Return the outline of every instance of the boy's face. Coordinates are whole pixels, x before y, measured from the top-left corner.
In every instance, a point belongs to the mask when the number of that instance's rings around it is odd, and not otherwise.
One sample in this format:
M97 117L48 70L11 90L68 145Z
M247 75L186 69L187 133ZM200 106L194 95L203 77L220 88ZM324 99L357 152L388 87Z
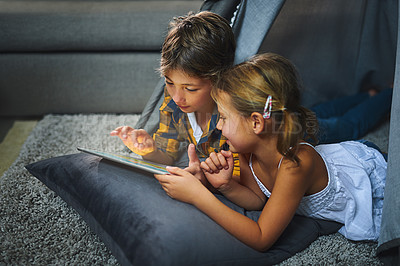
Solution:
M207 79L203 79L189 76L184 72L180 70L171 70L166 73L165 77L166 81L166 88L169 94L181 110L186 113L196 112L201 113L212 113L215 105L215 103L211 97L210 92L211 94L212 85L211 81Z

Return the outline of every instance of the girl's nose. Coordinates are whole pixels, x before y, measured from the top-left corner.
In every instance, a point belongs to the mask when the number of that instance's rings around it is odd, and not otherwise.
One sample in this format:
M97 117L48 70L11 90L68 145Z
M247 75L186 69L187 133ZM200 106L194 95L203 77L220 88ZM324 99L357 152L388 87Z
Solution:
M218 130L222 130L222 120L220 117L216 126L216 127Z

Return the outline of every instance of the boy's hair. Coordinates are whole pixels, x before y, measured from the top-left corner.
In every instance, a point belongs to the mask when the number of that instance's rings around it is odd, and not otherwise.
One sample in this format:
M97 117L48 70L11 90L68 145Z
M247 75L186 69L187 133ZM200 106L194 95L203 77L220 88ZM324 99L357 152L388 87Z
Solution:
M233 32L227 20L213 12L203 11L196 14L190 13L185 16L175 18L169 25L169 30L162 47L161 60L159 71L164 77L169 70L181 70L191 76L208 79L214 83L218 78L219 74L233 65L236 44Z
M233 67L232 69L224 73L216 84L216 88L212 92L212 96L218 104L218 93L225 92L230 96L232 106L244 117L249 117L254 112L264 113L264 109L268 95L272 96L272 116L275 121L276 128L272 129L278 134L278 142L277 146L278 150L281 154L298 163L298 158L296 155L296 149L299 142L306 137L316 142L316 134L318 130L318 124L315 114L308 109L300 105L300 81L299 76L293 64L287 59L281 56L271 53L256 55L249 60Z

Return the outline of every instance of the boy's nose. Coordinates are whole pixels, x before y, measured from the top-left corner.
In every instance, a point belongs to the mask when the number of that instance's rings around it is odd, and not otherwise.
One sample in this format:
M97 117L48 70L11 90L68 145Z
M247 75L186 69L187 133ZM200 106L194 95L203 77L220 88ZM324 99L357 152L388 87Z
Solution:
M184 103L185 101L184 96L182 92L179 91L181 90L176 90L172 96L173 99L175 103L180 104L180 103Z

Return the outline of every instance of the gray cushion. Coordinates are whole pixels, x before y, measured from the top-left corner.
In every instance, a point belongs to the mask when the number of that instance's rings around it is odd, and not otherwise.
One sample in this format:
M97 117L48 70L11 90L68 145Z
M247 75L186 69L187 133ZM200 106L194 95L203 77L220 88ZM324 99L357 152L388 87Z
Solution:
M159 64L160 53L39 53L33 54L29 53L23 54L5 53L0 56L0 115L25 116L41 115L49 113L140 113L143 109L159 79L159 74L155 71Z
M200 9L202 1L196 1L0 1L0 51L64 51L133 50L160 50L169 22L175 16L187 14L190 10L196 12Z

